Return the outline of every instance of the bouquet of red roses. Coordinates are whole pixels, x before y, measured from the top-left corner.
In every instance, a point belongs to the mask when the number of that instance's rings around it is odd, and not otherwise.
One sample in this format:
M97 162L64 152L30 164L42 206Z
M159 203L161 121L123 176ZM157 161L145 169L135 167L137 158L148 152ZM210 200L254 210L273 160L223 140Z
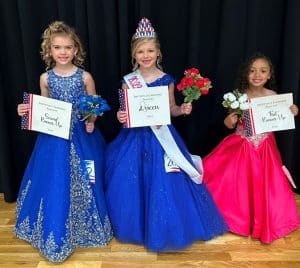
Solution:
M185 75L177 86L177 89L182 92L185 97L184 102L191 102L194 100L198 100L201 95L205 95L208 94L209 90L212 86L211 85L211 81L207 78L201 76L198 69L196 68L190 68L192 69L185 70L184 75Z

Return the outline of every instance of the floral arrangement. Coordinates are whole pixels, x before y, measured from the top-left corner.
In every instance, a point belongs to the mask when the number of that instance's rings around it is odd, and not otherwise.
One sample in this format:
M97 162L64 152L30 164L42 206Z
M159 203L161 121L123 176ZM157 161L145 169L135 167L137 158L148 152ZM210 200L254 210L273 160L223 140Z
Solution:
M102 116L105 111L109 111L110 107L107 103L105 99L98 95L81 95L79 99L79 109L82 115L82 117L81 121L89 120L93 116Z
M197 100L201 95L205 95L208 94L209 90L212 86L211 85L211 81L207 78L202 77L199 72L200 71L196 68L190 68L192 69L185 70L184 75L180 82L177 86L177 89L182 92L182 93L185 97L183 102L192 102L193 100Z
M244 112L250 108L250 103L249 103L247 94L243 94L237 89L236 89L232 91L234 92L229 92L225 94L224 94L222 103L223 107L228 108L231 112L235 112L238 115L242 117L244 116Z

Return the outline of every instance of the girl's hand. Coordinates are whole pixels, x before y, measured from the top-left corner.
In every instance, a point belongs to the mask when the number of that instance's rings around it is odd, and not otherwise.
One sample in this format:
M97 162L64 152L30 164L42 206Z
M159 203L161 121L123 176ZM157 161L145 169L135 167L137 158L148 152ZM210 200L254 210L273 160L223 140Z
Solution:
M181 113L185 115L189 115L192 111L192 104L190 103L183 103L180 107L180 109Z
M22 103L18 105L17 108L17 112L19 116L23 116L27 114L25 113L28 113L29 109L29 104L26 104Z
M233 112L226 116L225 120L224 118L224 123L227 128L232 129L236 126L236 124L238 121L238 116L237 114Z
M294 104L290 106L290 109L293 115L296 116L298 115L299 110L297 106L297 105Z
M125 111L118 111L117 114L117 118L119 122L123 124L126 123L127 119L127 115Z
M95 125L94 127L94 122L90 122L87 120L86 122L85 120L86 130L88 133L92 133L94 131Z

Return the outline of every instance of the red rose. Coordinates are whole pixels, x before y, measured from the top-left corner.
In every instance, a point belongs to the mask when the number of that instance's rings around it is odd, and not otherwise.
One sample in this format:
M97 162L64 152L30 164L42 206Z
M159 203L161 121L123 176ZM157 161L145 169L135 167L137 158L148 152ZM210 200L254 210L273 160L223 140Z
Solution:
M204 83L206 84L210 84L211 81L207 78L203 78Z
M185 83L188 87L192 87L190 86L194 85L194 79L191 77L186 77L185 82Z
M192 76L196 76L199 75L199 70L196 68L192 68L187 70L186 69L185 74L187 74Z
M177 89L180 91L184 90L183 89L183 87L182 83L180 83L177 85Z
M205 84L203 80L204 79L199 79L196 83L196 85L198 88L202 88Z
M189 77L185 77L181 80L181 84L182 83L184 87L188 87L193 85L194 83L194 82L193 78Z
M207 95L209 91L209 89L207 88L203 88L205 89L201 89L201 94L203 95Z

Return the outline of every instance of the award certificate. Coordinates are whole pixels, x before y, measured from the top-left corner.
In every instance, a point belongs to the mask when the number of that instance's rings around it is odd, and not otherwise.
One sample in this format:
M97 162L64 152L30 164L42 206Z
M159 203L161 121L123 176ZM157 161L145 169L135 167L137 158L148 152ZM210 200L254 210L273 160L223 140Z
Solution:
M131 88L122 90L119 91L124 95L120 98L120 102L124 103L120 105L127 113L127 122L124 126L129 128L138 127L148 126L163 125L167 125L171 123L170 116L169 95L168 86L159 86L157 87L138 88L140 89Z
M294 117L289 107L293 104L293 97L291 92L286 94L282 94L263 97L254 98L250 100L251 103L250 116L253 122L253 126L255 134L260 134L260 133L276 131L283 130L294 129L295 127Z
M26 129L40 132L52 135L66 139L69 139L70 125L71 120L72 104L62 101L37 95L32 94L24 93L24 103L28 103L30 107L29 111L26 115L22 117L22 121L21 125L22 129Z

